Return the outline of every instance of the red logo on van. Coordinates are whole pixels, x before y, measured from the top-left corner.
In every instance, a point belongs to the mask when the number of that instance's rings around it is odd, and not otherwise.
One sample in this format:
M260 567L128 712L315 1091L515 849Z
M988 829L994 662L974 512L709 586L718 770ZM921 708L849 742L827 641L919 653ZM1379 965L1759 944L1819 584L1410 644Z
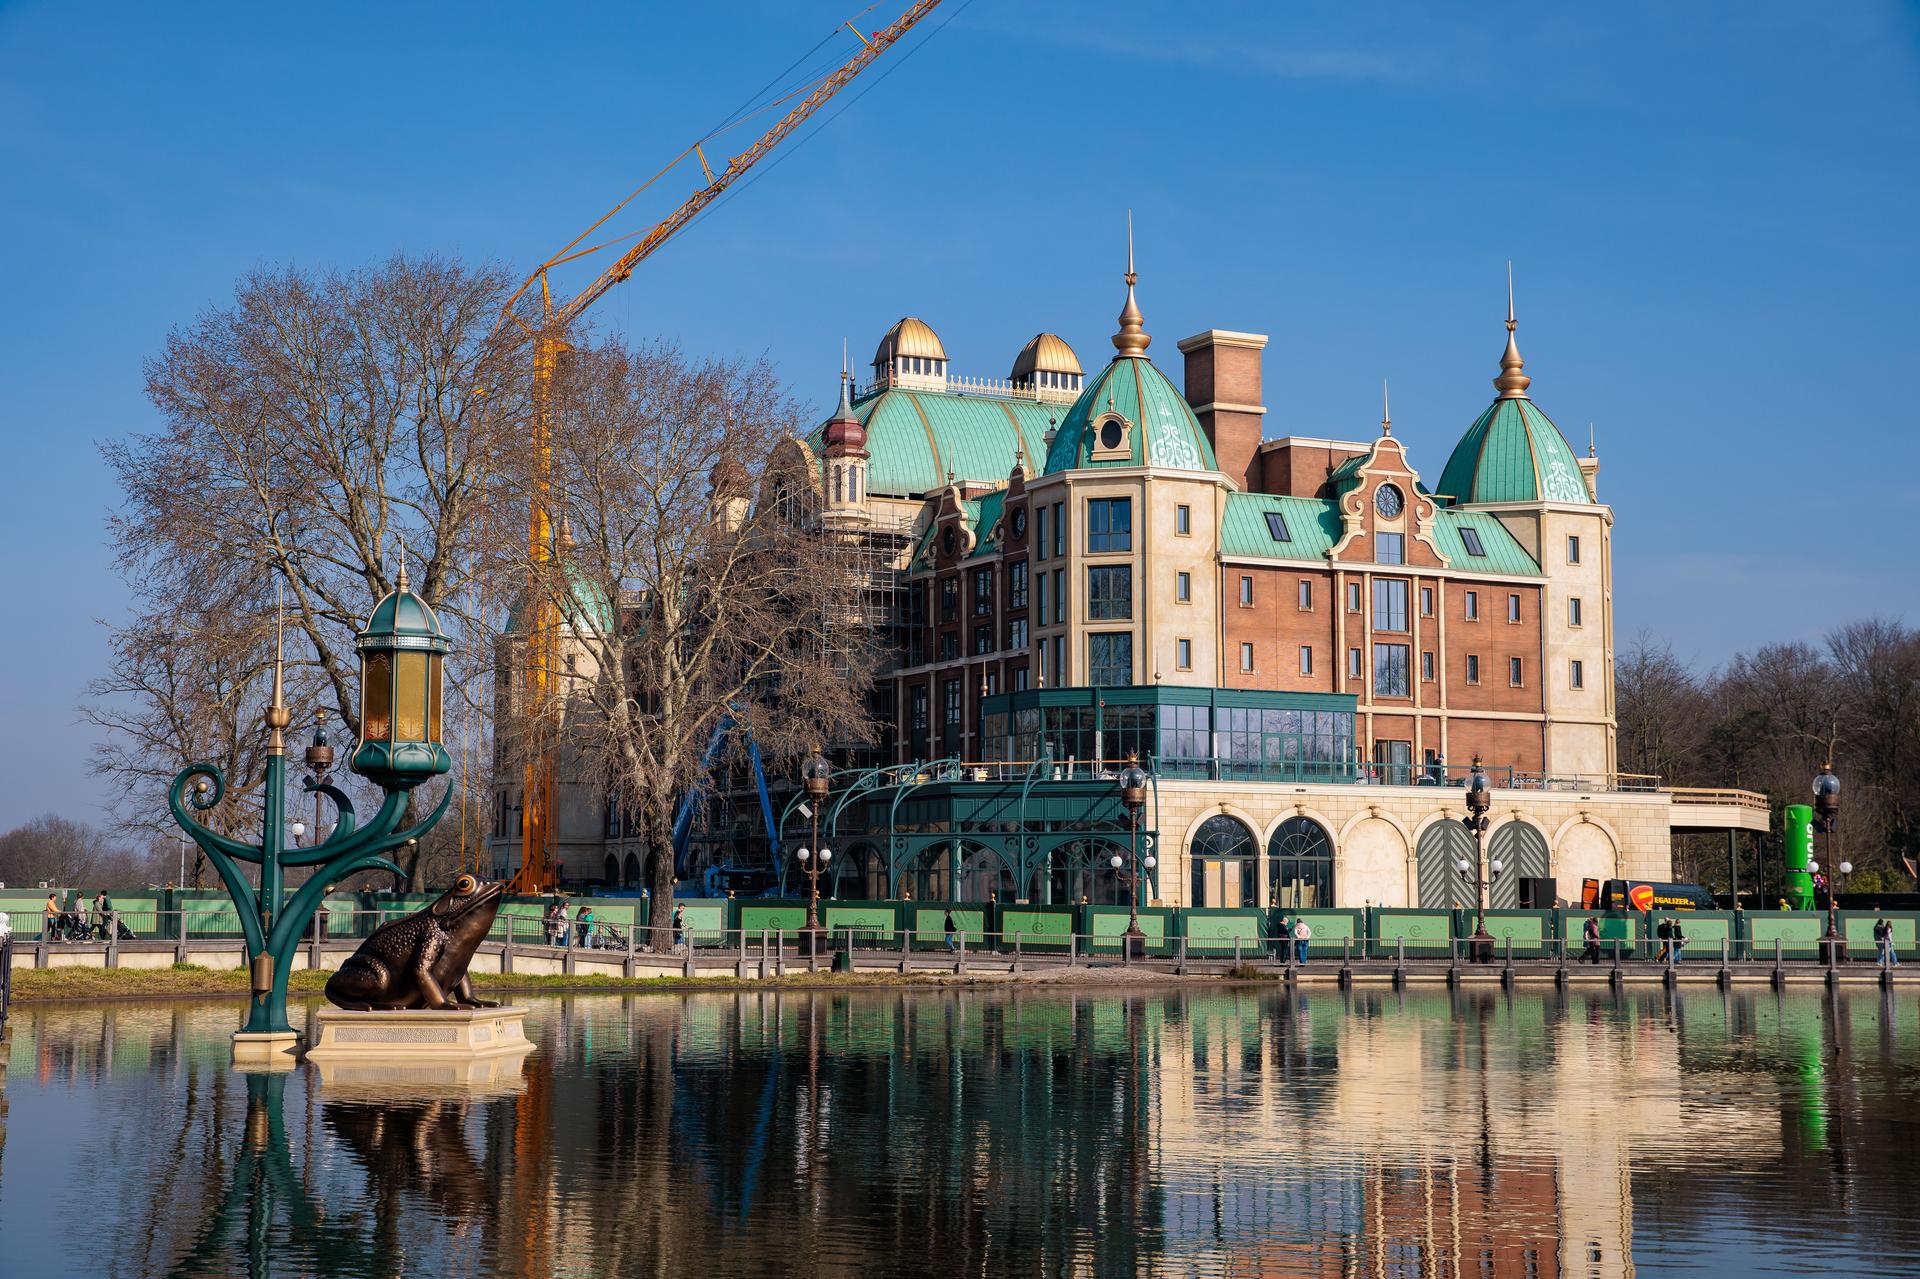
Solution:
M1654 900L1654 888L1648 884L1635 884L1630 886L1628 896L1632 908L1637 911L1646 911L1652 908Z

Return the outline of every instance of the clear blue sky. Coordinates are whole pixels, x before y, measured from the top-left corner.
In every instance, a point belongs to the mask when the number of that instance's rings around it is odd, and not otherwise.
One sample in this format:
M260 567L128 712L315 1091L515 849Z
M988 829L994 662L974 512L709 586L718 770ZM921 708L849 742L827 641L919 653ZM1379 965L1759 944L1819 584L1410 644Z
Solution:
M1269 431L1365 437L1377 427L1380 378L1392 378L1395 425L1429 476L1487 401L1500 347L1505 261L1516 262L1523 349L1537 400L1580 445L1594 421L1617 532L1617 640L1647 629L1701 664L1872 611L1920 617L1914 554L1920 119L1920 15L1900 3L1547 6L947 2L926 26L957 16L897 68L810 141L653 261L602 305L604 322L702 351L766 355L825 407L845 335L861 360L894 317L915 312L941 332L957 372L999 377L1035 330L1057 329L1095 366L1110 349L1127 208L1136 215L1142 305L1162 363L1177 373L1176 339L1209 326L1265 332ZM535 262L847 16L854 0L692 5L144 5L17 2L0 5L0 227L7 305L0 313L0 425L7 451L0 521L11 620L0 632L0 830L47 808L96 817L90 734L74 713L123 605L102 529L115 500L95 444L152 423L140 367L171 326L228 297L235 277L257 263L363 264L400 249Z

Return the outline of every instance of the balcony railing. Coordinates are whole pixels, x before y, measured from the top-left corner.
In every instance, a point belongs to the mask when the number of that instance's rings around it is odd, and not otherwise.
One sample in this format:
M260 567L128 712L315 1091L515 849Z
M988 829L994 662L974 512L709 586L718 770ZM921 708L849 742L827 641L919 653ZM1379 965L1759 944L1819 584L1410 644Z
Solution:
M1430 764L1396 764L1350 761L1252 760L1216 756L1146 758L1137 762L1162 779L1337 785L1387 785L1463 789L1472 771L1471 765ZM1496 790L1560 792L1652 793L1661 790L1657 776L1637 774L1584 774L1535 772L1487 765L1483 770ZM992 760L927 765L914 779L926 781L995 781L1024 780L1035 766L1032 760ZM1066 758L1046 762L1041 780L1112 779L1131 761L1124 759L1089 760Z

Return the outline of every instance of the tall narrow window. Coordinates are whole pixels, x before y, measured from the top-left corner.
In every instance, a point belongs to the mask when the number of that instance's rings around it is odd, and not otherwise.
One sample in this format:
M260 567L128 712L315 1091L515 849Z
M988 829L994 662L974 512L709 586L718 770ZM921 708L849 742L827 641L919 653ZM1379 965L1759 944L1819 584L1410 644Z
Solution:
M1464 594L1464 618L1469 621L1478 620L1479 616L1477 591L1468 590Z
M1404 538L1402 534L1381 532L1375 535L1376 559L1378 563L1389 565L1399 565L1404 563Z
M1015 610L1026 608L1028 603L1028 563L1024 559L1008 565L1008 608Z
M1435 654L1430 651L1423 651L1421 660L1422 678L1423 682L1435 682Z
M1348 654L1348 675L1352 678L1359 678L1362 674L1362 650L1357 647L1351 647Z
M1409 630L1407 605L1408 599L1408 584L1404 579L1378 578L1373 581L1373 626L1376 630L1402 632Z
M1251 607L1253 603L1253 580L1251 576L1243 575L1239 579L1239 602L1241 607Z
M1187 536L1191 534L1191 506L1184 504L1176 505L1176 533L1181 536Z
M1570 667L1570 682L1572 689L1584 689L1584 671L1583 662L1578 659L1572 659Z
M1043 571L1037 575L1035 582L1036 616L1034 620L1036 626L1044 626L1049 623L1048 602L1048 574Z
M1054 596L1054 624L1065 623L1067 608L1067 596L1064 569L1054 569L1053 574Z
M1299 666L1300 674L1304 676L1311 676L1313 672L1313 646L1301 646L1299 650Z
M1434 615L1435 597L1434 587L1423 586L1420 591L1420 609L1422 617L1430 617Z
M1049 546L1048 526L1049 508L1040 504L1036 509L1036 536L1034 544L1038 559L1043 561L1048 558Z
M1361 611L1362 603L1361 584L1357 581L1347 583L1347 611L1357 613Z
M1374 644L1374 692L1375 696L1404 697L1410 695L1409 665L1409 646L1402 644Z
M1252 672L1254 668L1254 645L1249 642L1243 642L1240 646L1240 671L1245 672Z
M1131 618L1131 566L1122 564L1093 566L1088 569L1088 618L1092 620L1127 620Z
M1580 536L1570 534L1567 538L1567 563L1572 564L1577 564L1581 562L1581 555Z
M1089 634L1088 663L1088 684L1098 687L1124 687L1132 684L1131 632L1096 633Z
M1179 571L1176 577L1176 599L1178 603L1191 603L1191 574L1186 571Z
M1516 687L1523 686L1523 658L1513 657L1509 661L1509 673L1510 685Z
M1064 556L1066 537L1065 503L1054 503L1053 508L1054 523L1053 552L1055 557Z
M990 615L993 611L994 573L991 567L974 570L973 612L975 616Z
M1480 684L1480 660L1478 655L1469 654L1466 656L1465 671L1466 684L1475 685Z
M1516 623L1522 621L1521 608L1521 596L1517 593L1510 593L1508 597L1508 610L1507 617L1509 622Z
M1086 549L1089 554L1124 552L1131 550L1131 498L1100 498L1088 500L1087 507Z
M1186 671L1192 669L1192 641L1188 638L1176 638L1176 666L1178 670Z
M1583 626L1582 603L1580 597L1571 597L1569 601L1568 620L1571 627L1579 627Z
M1313 607L1313 582L1309 579L1301 579L1298 584L1298 606L1301 610L1310 611Z

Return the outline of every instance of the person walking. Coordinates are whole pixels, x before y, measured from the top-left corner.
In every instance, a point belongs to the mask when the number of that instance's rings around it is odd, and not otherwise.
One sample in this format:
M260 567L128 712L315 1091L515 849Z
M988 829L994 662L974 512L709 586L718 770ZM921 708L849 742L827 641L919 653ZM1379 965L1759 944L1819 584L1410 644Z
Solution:
M1279 918L1276 931L1274 935L1277 940L1277 946L1275 952L1278 957L1284 958L1291 943L1292 927L1288 917L1283 913Z
M944 922L944 932L946 948L950 951L958 951L958 944L956 924L952 911L948 909L945 913Z
M1676 963L1680 962L1684 956L1684 947L1687 939L1684 933L1681 921L1676 918L1670 921L1670 931L1669 936L1672 960Z
M1656 936L1660 942L1660 947L1658 953L1655 957L1656 961L1664 962L1669 951L1672 928L1671 922L1663 917L1656 929Z
M61 912L56 894L50 891L43 907L43 926L42 939L50 941L56 939Z
M567 904L563 901L558 901L555 913L555 921L559 935L559 945L564 948L572 946L572 933Z
M1304 918L1300 917L1295 920L1292 935L1294 940L1296 963L1303 965L1307 962L1309 946L1312 935L1311 929Z
M1884 969L1899 966L1899 960L1893 944L1893 931L1891 923L1883 917L1876 920L1873 930L1873 935L1876 945L1878 966Z
M1584 923L1582 933L1584 946L1582 960L1596 966L1600 963L1601 954L1600 950L1601 932L1598 916L1588 916Z
M677 950L682 944L685 933L684 910L683 906L676 904L671 921L673 944Z
M577 925L579 932L579 943L582 948L595 948L595 919L590 903L583 902L577 913Z

